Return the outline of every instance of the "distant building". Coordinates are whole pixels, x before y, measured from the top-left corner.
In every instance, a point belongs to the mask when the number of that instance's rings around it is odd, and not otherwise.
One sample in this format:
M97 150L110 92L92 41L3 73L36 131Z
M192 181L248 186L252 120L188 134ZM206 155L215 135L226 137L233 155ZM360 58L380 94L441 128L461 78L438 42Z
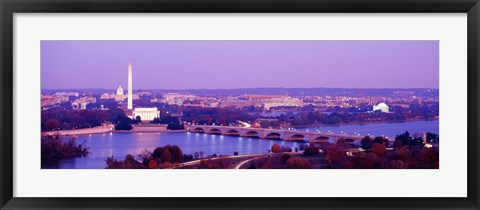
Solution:
M379 110L384 113L388 113L389 112L389 108L387 104L386 106L386 104L382 102L382 103L377 104L379 105L374 105L373 107L373 111Z
M250 107L248 106L261 107L262 105L262 103L261 102L253 101L248 101L230 100L226 100L228 101L224 101L220 102L219 106L223 108L228 107Z
M177 93L165 93L164 96L165 103L169 104L170 105L175 105L182 106L184 101L188 100L191 101L195 100L196 98L196 96L192 95L181 94Z
M117 95L124 95L124 92L121 86L119 86L117 90Z
M148 93L144 92L140 92L139 94L133 94L133 88L132 69L132 65L133 64L129 63L128 68L128 84L127 97L126 95L127 101L127 111L124 110L127 115L128 116L132 119L135 119L138 115L141 119L141 121L151 121L155 118L160 118L160 111L155 107L133 107L133 100L135 99L139 99L141 94L142 95L146 95ZM118 89L117 91L117 98L121 98L125 97L123 94L123 90L121 91L123 95L118 95ZM121 88L120 86L119 89ZM130 113L131 110L131 115Z
M249 101L260 101L271 100L283 98L285 96L277 95L255 95L247 94L243 96Z
M304 105L303 100L298 98L284 97L282 98L274 99L264 103L264 109L268 109L267 110L273 107L280 107L284 106L293 107L303 107Z
M78 97L79 95L79 93L77 92L57 92L53 95L56 96L73 96Z
M59 96L43 95L41 97L41 107L49 107L54 106L59 104L64 100L63 96L57 97ZM68 95L67 97L67 102L68 100Z
M108 93L104 93L100 96L101 97L99 98L104 100L112 98L112 96Z
M187 100L183 101L183 102L182 106L189 107L205 107L205 105L202 101L198 100L191 101Z
M210 102L208 103L208 107L209 107L213 108L221 106L220 105L220 103L218 102Z
M86 106L91 103L96 103L96 98L94 97L82 97L77 99L71 103L73 108L76 109L86 109Z
M155 118L160 118L160 111L156 108L135 108L132 113L133 120L134 119L138 116L140 116L141 120L144 121L151 121Z

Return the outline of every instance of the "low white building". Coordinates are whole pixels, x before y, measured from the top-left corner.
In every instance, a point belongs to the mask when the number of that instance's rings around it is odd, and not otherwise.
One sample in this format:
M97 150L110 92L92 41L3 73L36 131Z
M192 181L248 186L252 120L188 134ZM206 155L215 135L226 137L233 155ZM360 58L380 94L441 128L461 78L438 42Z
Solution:
M132 118L134 119L138 116L140 116L142 122L143 121L151 121L155 118L160 118L160 112L157 108L153 107L154 108L134 108L134 110L132 112Z
M382 103L377 104L379 105L374 105L373 107L373 111L379 110L384 113L388 113L389 111L389 106L382 102Z
M264 109L267 110L273 107L279 107L283 106L294 107L303 107L304 105L304 103L302 99L296 98L286 97L282 97L284 98L275 99L266 101L264 104Z

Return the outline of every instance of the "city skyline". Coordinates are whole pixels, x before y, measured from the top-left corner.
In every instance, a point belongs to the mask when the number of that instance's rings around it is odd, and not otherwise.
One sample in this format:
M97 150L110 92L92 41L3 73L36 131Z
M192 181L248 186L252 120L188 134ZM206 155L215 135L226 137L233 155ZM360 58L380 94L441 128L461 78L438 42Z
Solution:
M161 89L174 90L197 89L233 89L256 88L326 88L371 89L383 88L394 89L427 88L438 89L438 41L42 41L41 45L42 89L114 89L119 86L126 87L127 66L131 61L134 71L135 89Z

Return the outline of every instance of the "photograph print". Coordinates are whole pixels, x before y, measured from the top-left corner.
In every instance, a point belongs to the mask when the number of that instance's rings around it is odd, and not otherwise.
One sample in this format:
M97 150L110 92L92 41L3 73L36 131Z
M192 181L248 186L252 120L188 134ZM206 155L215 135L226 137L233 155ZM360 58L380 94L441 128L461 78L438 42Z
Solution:
M41 169L315 169L319 170L342 169L439 169L439 42L435 40L373 40L369 41L331 40L294 40L276 41L262 40L194 41L180 40L84 41L66 41L44 40L41 45Z

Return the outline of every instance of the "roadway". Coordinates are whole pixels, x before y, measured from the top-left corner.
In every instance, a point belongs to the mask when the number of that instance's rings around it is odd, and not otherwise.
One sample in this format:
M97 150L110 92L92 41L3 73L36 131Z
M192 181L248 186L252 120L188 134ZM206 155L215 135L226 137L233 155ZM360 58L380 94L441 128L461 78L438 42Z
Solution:
M251 161L262 158L275 156L279 156L281 154L269 154L267 155L259 156L242 161L235 166L234 169L239 169L245 164ZM303 152L286 152L284 153L289 154L293 156L294 155L303 154ZM321 151L320 149L320 153L323 153L322 149Z
M199 160L195 160L179 164L178 167L181 168L187 166L194 166L200 164L201 161L204 160L216 160L222 158L226 158L234 160L237 159L248 158L250 158L246 160L251 160L251 159L256 157L267 156L266 154L246 154L246 155L228 156L217 157L200 159Z

